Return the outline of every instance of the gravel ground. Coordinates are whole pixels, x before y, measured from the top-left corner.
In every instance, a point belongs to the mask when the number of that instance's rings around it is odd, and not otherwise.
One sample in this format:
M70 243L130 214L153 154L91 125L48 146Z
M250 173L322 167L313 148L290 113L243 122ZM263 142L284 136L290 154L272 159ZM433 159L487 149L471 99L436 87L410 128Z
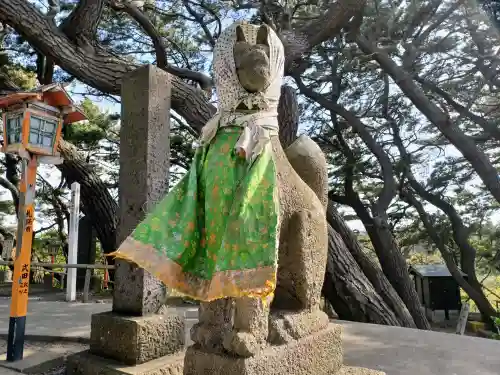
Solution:
M29 341L25 341L25 350L30 349L34 351L56 351L61 354L61 356L71 355L70 354L88 349L88 345L84 344L68 342L49 342ZM32 375L64 375L66 371L65 364L45 372L38 373ZM6 340L0 340L0 357L5 358L7 348L7 344ZM1 374L1 367L0 372Z

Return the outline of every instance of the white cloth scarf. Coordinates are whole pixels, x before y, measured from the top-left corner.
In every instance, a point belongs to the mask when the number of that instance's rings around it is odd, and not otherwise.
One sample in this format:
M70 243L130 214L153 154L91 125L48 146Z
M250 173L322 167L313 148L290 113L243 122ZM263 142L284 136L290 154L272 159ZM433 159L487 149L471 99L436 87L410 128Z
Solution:
M218 112L207 123L202 129L201 144L206 145L210 143L215 136L219 127L238 126L244 129L235 147L237 151L243 150L248 161L253 161L261 153L268 142L271 134L278 132L277 110L280 94L281 83L284 73L284 48L280 39L272 29L268 27L268 42L270 49L269 57L271 77L269 86L263 92L249 93L241 86L237 74L233 54L233 49L237 39L236 34L236 27L240 26L248 43L255 44L258 30L262 26L236 22L222 32L215 47L213 56L214 76L218 102ZM235 111L242 102L248 108L258 107L261 111Z

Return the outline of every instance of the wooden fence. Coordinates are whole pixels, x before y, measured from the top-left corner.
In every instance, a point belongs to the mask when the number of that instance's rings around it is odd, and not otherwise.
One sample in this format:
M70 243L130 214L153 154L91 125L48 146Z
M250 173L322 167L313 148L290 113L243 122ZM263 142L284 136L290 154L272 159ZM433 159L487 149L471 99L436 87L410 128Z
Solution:
M45 263L41 263L33 262L30 267L51 268L49 269L60 268L67 269L71 268L82 269L86 269L84 285L83 294L83 299L82 297L84 303L88 302L89 298L89 294L91 275L91 270L95 269L104 270L111 270L115 269L115 265L93 264L61 264ZM15 263L12 261L6 261L0 260L0 266L10 266ZM65 273L61 273L61 276L65 277Z

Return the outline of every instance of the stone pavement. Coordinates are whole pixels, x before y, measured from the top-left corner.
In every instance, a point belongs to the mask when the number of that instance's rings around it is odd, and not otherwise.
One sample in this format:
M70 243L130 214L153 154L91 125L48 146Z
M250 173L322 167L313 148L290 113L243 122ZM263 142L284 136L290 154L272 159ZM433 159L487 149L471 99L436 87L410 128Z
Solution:
M343 321L343 338L345 354L344 364L353 365L384 371L389 375L500 375L500 341L438 332L429 332L397 327L392 327Z
M30 300L28 304L28 311L26 325L26 333L39 336L53 336L55 335L67 337L89 337L90 327L90 318L91 314L110 310L110 304L96 304L98 303L88 304ZM10 299L2 298L0 301L0 334L4 334L8 332L10 303Z
M111 310L111 303L70 303L58 301L34 300L30 300L28 306L28 311L26 325L26 334L32 336L45 338L50 336L63 337L69 339L90 338L90 323L92 314ZM0 298L0 336L4 336L8 332L10 299ZM191 310L187 313L189 318L196 318L197 314L197 308L193 307L188 309L173 308L171 312L186 315L186 310ZM194 324L195 320L187 323Z
M426 332L402 328L338 321L343 327L345 365L366 367L383 371L390 375L498 375L500 371L500 341L435 332ZM110 311L111 303L91 303L87 304L46 301L30 301L27 322L27 334L45 336L56 335L70 338L89 337L90 329L90 315L97 312ZM8 329L9 299L0 299L0 334L6 335ZM196 307L173 308L174 312L187 316L186 326L187 332L196 319ZM16 374L0 368L0 375L12 375Z

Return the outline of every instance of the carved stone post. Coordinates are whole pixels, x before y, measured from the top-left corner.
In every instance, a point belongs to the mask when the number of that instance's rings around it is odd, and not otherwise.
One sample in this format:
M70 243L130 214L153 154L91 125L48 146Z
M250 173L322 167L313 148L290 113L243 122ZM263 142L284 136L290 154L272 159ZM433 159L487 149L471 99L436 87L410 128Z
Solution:
M184 318L179 316L157 314L166 301L166 289L164 285L145 270L136 267L124 261L116 261L115 290L113 298L113 312L92 315L90 353L69 358L68 374L94 374L99 369L111 369L107 359L113 359L131 367L130 373L139 374L147 361L149 370L154 366L167 367L161 358L179 351L184 347ZM122 83L122 111L120 137L119 216L118 234L117 243L121 243L145 216L147 211L153 207L165 194L168 187L169 155L169 120L171 84L169 74L153 66L144 66L131 73ZM120 374L129 373L122 366Z
M151 66L144 66L133 73L122 85L122 109L120 141L119 207L118 211L117 244L123 242L154 205L163 198L168 189L168 178L170 162L169 134L170 128L170 81L167 73ZM145 270L135 267L124 261L116 261L115 286L113 300L113 311L133 315L143 315L157 312L160 307L164 305L166 298L165 286Z

